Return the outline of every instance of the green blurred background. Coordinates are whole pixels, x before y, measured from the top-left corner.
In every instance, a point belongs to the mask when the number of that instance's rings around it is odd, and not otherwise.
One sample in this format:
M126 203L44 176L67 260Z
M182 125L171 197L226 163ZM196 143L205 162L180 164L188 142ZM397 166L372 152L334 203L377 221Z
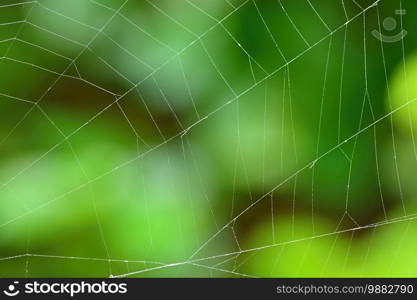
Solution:
M212 1L172 0L43 0L22 2L2 0L0 6L0 277L141 276L149 277L336 276L417 276L416 178L417 174L417 104L412 100L417 98L417 2L410 0L362 0L218 0ZM404 38L392 43L376 39L375 32L390 36L406 33Z

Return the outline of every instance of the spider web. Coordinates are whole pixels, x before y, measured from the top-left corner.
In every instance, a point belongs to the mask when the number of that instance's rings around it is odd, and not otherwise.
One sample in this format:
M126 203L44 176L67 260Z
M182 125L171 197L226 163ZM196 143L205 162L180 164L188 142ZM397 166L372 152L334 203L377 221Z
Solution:
M407 85L407 43L413 43L410 36L395 44L384 43L371 36L372 28L382 32L383 20L397 9L410 11L407 1L299 1L220 0L207 3L200 1L145 1L139 4L131 0L106 2L97 0L61 2L42 0L21 2L3 1L0 7L2 81L0 91L2 109L1 136L2 162L0 194L1 208L2 276L216 276L258 277L277 276L415 275L415 257L403 253L412 253L415 214L413 201L412 168L417 162L413 128L412 98ZM399 106L393 99L390 82L391 70L400 63L406 97ZM409 127L402 132L396 128L396 115L408 112ZM401 15L399 30L405 29ZM374 261L384 258L383 266ZM407 265L407 272L396 267Z

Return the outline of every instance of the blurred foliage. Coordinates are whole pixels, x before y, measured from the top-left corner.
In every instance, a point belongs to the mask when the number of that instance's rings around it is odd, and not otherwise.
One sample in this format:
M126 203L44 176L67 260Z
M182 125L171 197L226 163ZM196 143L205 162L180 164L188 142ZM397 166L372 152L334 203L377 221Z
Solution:
M156 1L46 0L22 2L4 0L0 6L0 161L0 275L5 277L22 276L103 276L127 274L134 276L311 276L415 276L415 214L417 155L416 119L417 75L416 3L410 0L396 1L383 0L373 8L371 0L310 1L298 0ZM396 17L396 32L406 28L408 35L398 43L382 43L371 34L373 30L392 35L382 24L386 17ZM406 9L406 16L395 15L399 8Z

